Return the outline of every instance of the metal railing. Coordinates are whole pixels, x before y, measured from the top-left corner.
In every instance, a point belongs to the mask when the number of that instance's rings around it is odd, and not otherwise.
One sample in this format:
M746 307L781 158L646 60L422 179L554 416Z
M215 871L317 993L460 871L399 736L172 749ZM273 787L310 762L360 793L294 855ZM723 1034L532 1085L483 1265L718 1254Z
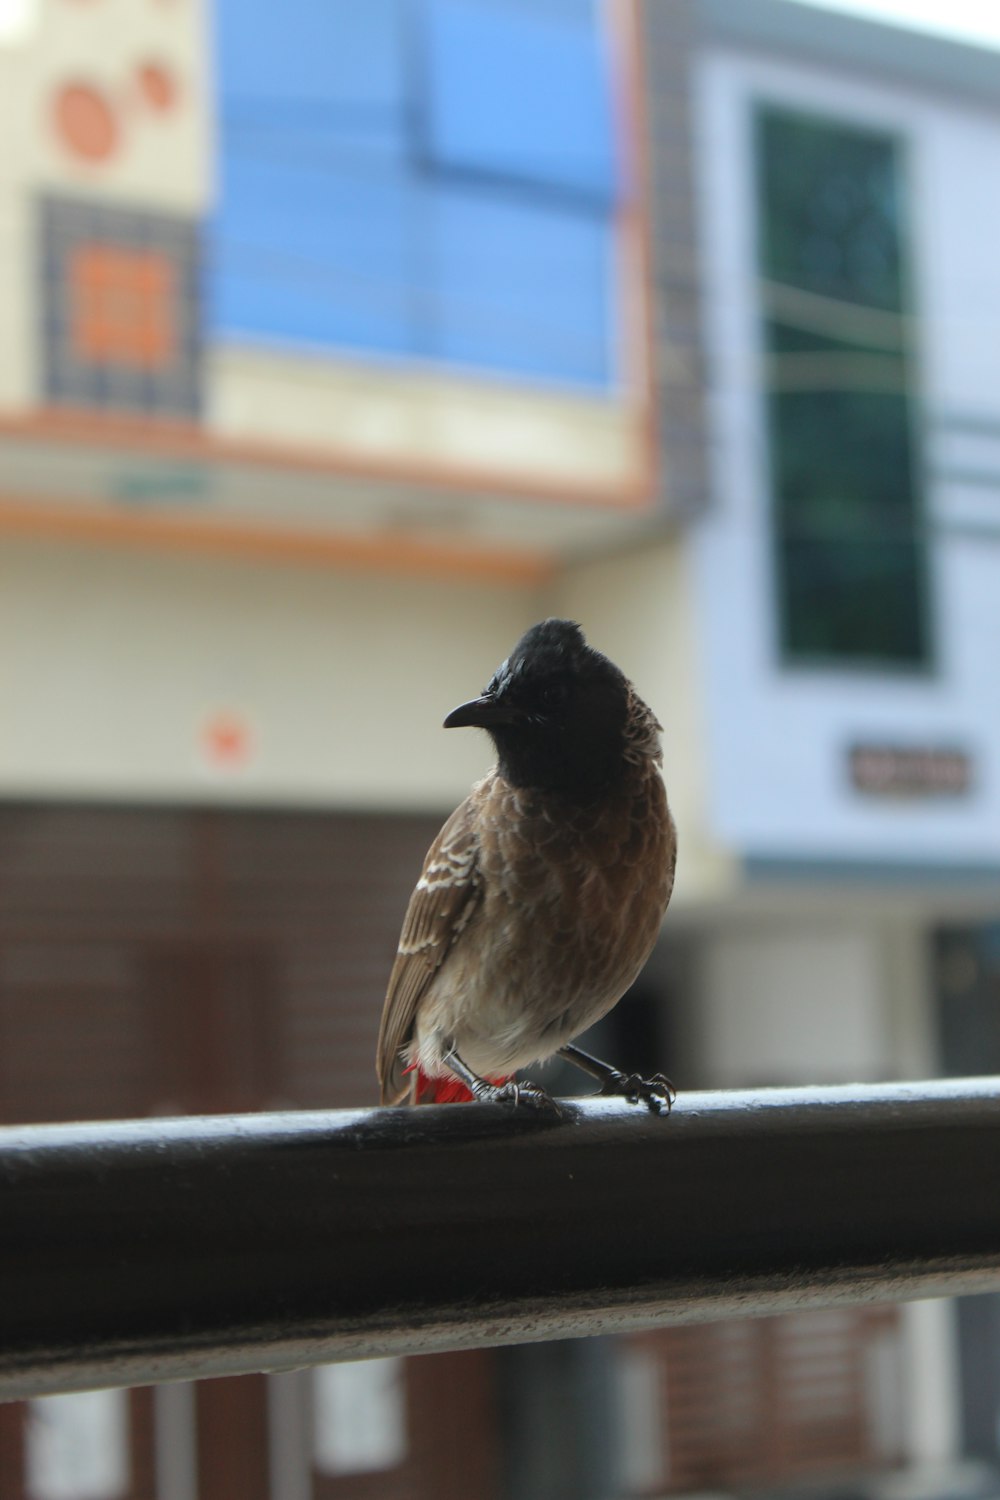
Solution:
M894 1300L1000 1288L1000 1079L862 1087L682 1095L668 1121L612 1100L576 1101L563 1121L488 1105L4 1128L0 1137L0 1400L71 1389L279 1369L390 1352L419 1352L602 1332L835 1302Z

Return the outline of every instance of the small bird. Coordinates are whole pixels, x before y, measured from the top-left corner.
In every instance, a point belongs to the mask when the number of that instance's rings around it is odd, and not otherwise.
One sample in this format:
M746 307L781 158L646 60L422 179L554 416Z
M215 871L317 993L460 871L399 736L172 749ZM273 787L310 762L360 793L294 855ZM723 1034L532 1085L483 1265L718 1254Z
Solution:
M635 979L653 947L673 886L677 838L661 775L660 724L620 669L586 642L579 624L552 618L530 627L478 697L452 710L443 727L481 726L493 739L498 762L448 819L429 850L406 913L382 1014L377 1051L377 1071L383 1104L461 1098L559 1108L540 1086L511 1078L520 1069L559 1054L601 1081L602 1092L644 1101L653 1113L669 1113L675 1093L668 1079L625 1074L575 1047L571 1040L609 1011Z

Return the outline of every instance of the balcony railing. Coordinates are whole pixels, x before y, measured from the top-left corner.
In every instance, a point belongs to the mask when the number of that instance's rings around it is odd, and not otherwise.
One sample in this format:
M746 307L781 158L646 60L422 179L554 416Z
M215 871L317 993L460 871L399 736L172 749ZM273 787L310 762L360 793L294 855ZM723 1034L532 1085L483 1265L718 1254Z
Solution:
M389 1352L420 1352L594 1333L821 1304L901 1299L1000 1289L1000 1079L881 1086L682 1095L669 1121L610 1100L579 1101L565 1120L483 1106L241 1116L0 1129L0 1399L82 1388L279 1369Z

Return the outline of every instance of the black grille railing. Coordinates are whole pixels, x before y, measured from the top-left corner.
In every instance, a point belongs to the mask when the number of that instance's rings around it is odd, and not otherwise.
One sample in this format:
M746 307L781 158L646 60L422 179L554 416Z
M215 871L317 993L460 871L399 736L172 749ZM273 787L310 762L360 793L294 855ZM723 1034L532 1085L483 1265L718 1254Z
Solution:
M271 1370L390 1352L419 1352L602 1332L827 1303L890 1300L1000 1289L1000 1079L858 1087L682 1095L669 1121L612 1101L579 1101L564 1121L488 1106L263 1115L0 1129L0 1399L79 1388Z

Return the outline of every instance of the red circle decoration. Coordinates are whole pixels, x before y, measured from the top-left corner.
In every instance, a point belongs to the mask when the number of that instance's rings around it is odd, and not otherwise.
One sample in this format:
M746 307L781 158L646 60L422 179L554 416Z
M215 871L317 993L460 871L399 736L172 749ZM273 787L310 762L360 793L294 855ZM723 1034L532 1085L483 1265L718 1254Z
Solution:
M174 75L165 65L154 61L148 61L138 67L136 77L143 100L152 108L161 112L169 111L176 103L178 88Z
M246 718L238 712L222 710L208 716L201 726L200 740L202 753L209 765L219 770L237 770L243 768L253 759L255 749L253 729Z
M103 93L91 84L77 82L64 85L57 91L54 101L54 117L58 135L65 149L73 156L95 162L108 159L117 148L119 131L113 108Z

